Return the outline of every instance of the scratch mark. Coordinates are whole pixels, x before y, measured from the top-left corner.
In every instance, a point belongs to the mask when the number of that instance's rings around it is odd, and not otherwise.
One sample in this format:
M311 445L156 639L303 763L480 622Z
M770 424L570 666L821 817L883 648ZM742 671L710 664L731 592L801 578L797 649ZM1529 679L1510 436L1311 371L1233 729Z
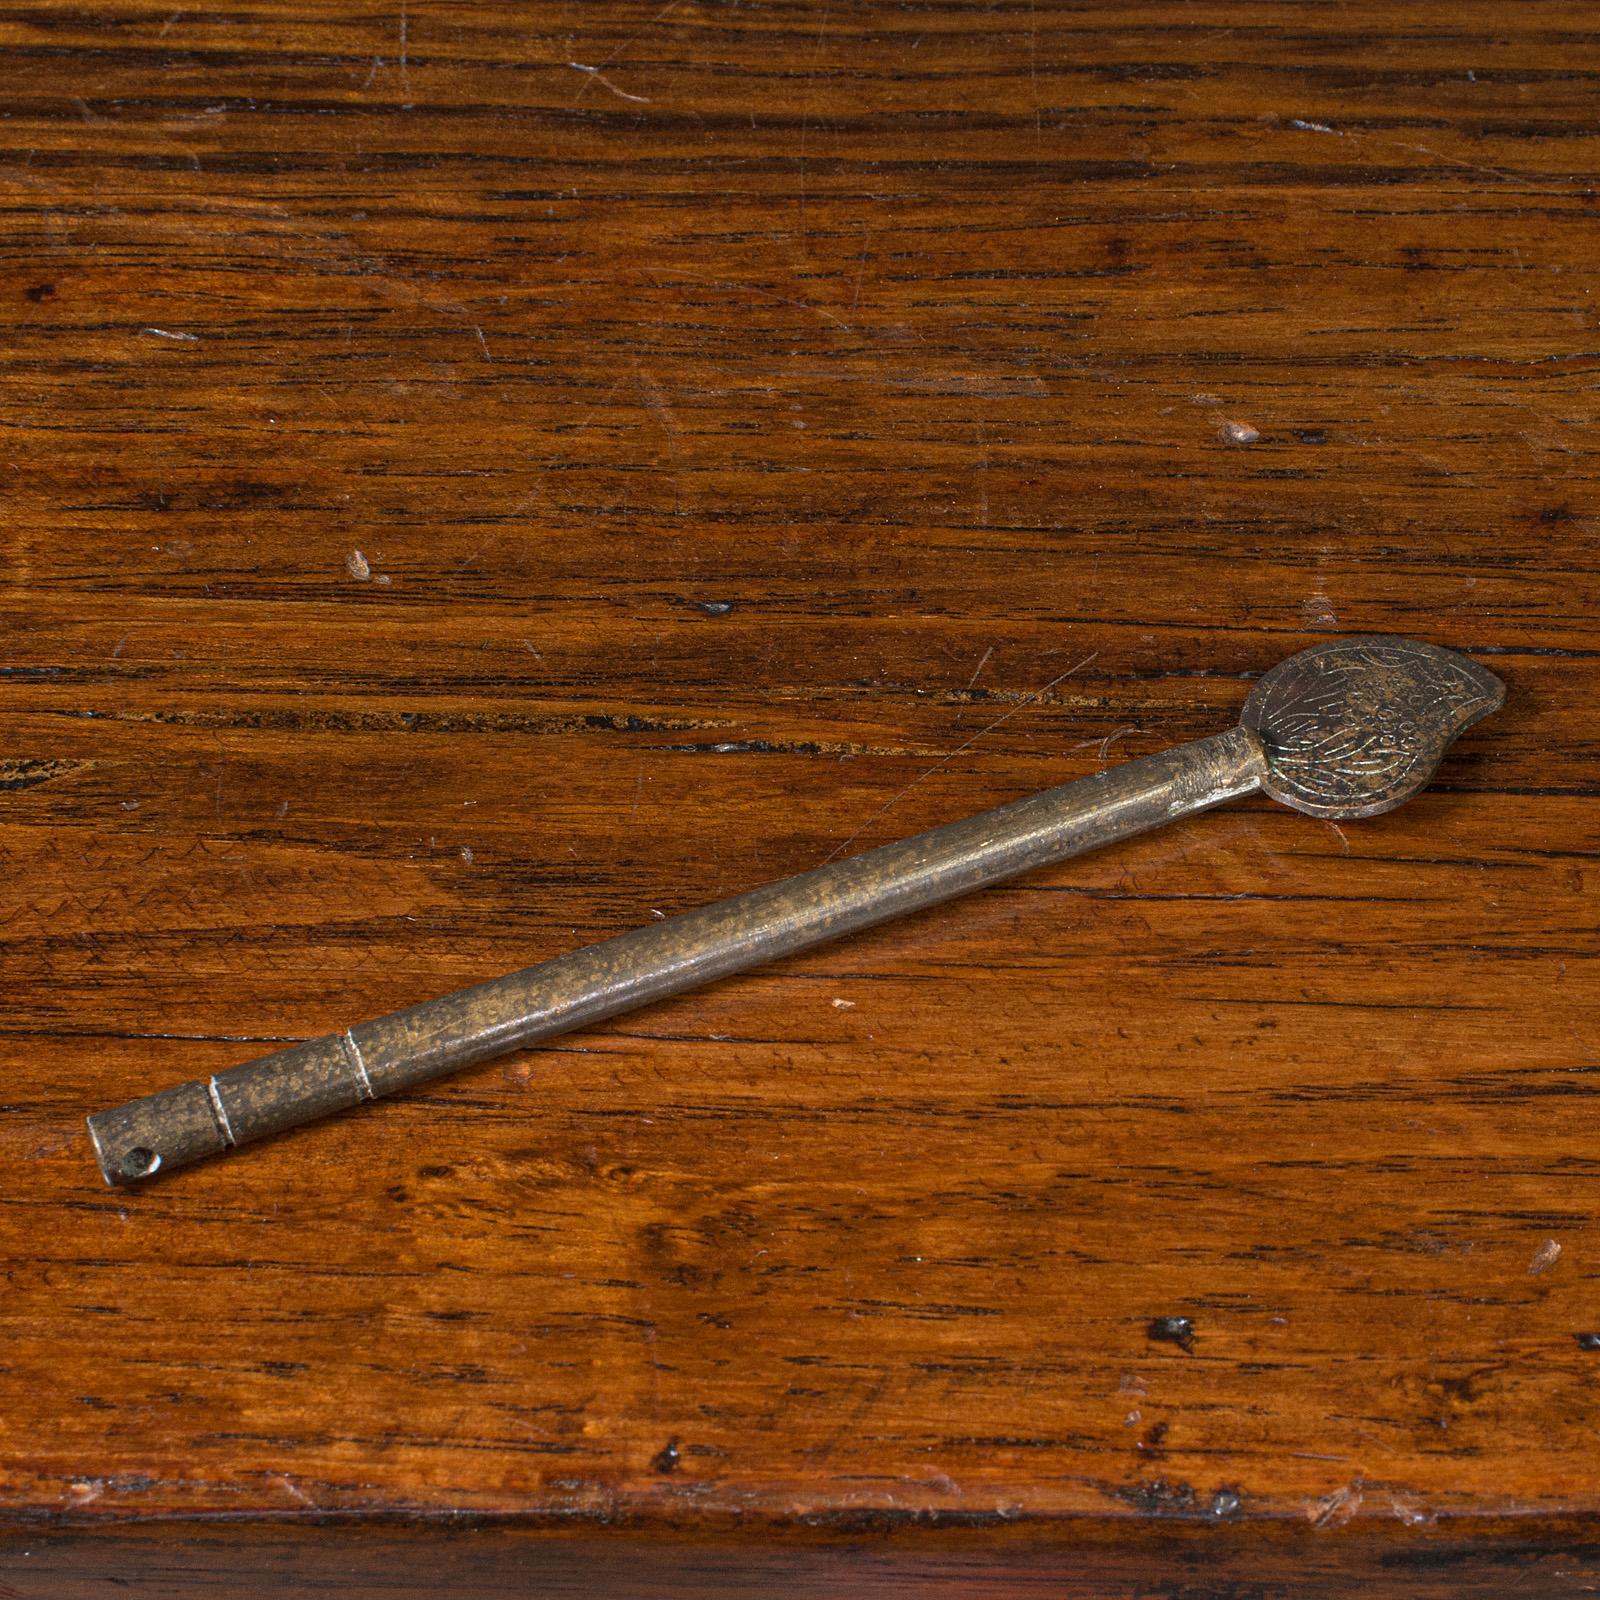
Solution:
M1029 0L1029 67L1031 96L1033 103L1035 130L1035 144L1037 150L1042 140L1042 126L1038 87L1037 36L1038 27L1035 0Z
M651 374L641 366L635 365L635 371L643 402L670 443L675 439L679 431L678 424L662 390Z
M200 342L199 336L188 332L168 330L156 327L147 327L142 330L145 334L170 340L182 342Z
M303 1492L289 1475L278 1474L273 1476L273 1481L285 1492L306 1506L316 1508L317 1502Z
M507 515L514 518L520 516L545 494L544 481L556 468L564 458L558 455L541 463L540 469L527 494L511 507ZM608 405L627 379L625 373L614 380L600 399L588 408L572 426L570 437L575 440L587 433L594 425L594 419L604 407ZM460 572L487 549L500 542L498 535L457 566L456 573ZM537 658L543 659L539 652L533 651Z
M1137 725L1124 725L1115 729L1102 738L1080 741L1073 745L1072 749L1082 749L1097 745L1097 759L1104 765L1110 746L1115 742L1129 733L1138 731Z
M1348 1522L1355 1516L1363 1501L1360 1478L1311 1503L1306 1509L1307 1517L1318 1530L1338 1527Z
M741 291L815 313L850 332L850 324L826 308L811 302L785 297L761 286L731 280L707 278L685 270L666 267L653 267L652 271L680 277L703 286Z
M1425 155L1449 165L1471 172L1498 177L1512 181L1518 180L1519 174L1511 170L1449 156L1430 147L1389 140L1374 140L1380 144L1389 144L1396 148Z
M817 1446L803 1453L812 1464L821 1465L827 1462L841 1440L855 1433L883 1395L889 1383L889 1373L884 1371L857 1402L842 1424Z
M831 0L823 0L818 30L806 79L803 96L798 145L798 181L800 224L799 231L802 245L805 239L807 224L807 203L806 162L813 91L831 10Z
M990 645L980 659L963 693L969 693L975 686L978 679L994 652L994 646ZM961 727L965 714L964 706L957 714L952 731Z
M674 515L681 512L681 492L682 484L677 439L680 429L674 414L662 390L651 374L641 366L636 365L634 369L643 403L662 432L667 452L673 465Z
M872 814L842 843L834 848L820 865L826 865L838 856L908 793L1023 709L1037 702L1061 682L1090 664L1098 655L1099 651L1093 651L1086 657L1010 708L978 731L901 789Z
M1437 161L1469 171L1516 181L1520 174L1510 170L1446 155L1430 147L1363 132L1352 134L1327 124L1301 119L1289 119L1289 125L1297 130L1349 138L1387 148L1425 155Z
M864 221L862 227L863 241L849 312L848 325L853 325L858 308L866 264L868 259L870 244L870 231Z
M591 75L606 88L623 100L639 103L652 103L649 97L628 92L622 89L604 74L600 67L569 60L566 65L575 70Z
M493 536L478 546L460 561L454 569L452 576L458 575L490 550L502 543L505 536L503 532Z
M669 0L666 4L640 29L623 41L615 50L592 69L579 68L585 71L585 81L574 101L574 105L582 99L591 82L601 78L605 70L615 62L648 31L667 17L682 4L684 0ZM568 66L577 64L568 62Z
M412 90L409 74L408 55L408 44L409 24L407 0L399 0L398 27L398 69L403 93L408 103L405 109L410 109Z
M491 359L490 354L481 326L474 324L473 330L482 351L483 355L486 360Z
M980 525L987 525L990 515L990 506L987 481L991 465L991 461L986 438L981 421L975 421L976 436L980 454L980 458L976 475L979 500L978 512Z

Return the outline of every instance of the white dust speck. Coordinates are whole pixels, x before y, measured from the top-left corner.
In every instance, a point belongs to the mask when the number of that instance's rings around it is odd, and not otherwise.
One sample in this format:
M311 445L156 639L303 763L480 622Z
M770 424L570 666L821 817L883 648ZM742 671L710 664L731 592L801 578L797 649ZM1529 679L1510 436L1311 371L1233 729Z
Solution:
M1307 1519L1318 1529L1329 1529L1342 1526L1355 1516L1364 1502L1359 1480L1338 1488L1327 1496L1311 1501L1306 1508Z
M1412 1527L1432 1523L1435 1519L1429 1512L1410 1503L1394 1497L1391 1501L1391 1508L1394 1516L1407 1526Z
M346 560L347 567L352 577L361 581L369 579L371 575L371 569L368 560L360 550L356 549L351 551Z
M1557 1261L1562 1253L1562 1245L1554 1239L1547 1239L1536 1250L1527 1269L1529 1276L1537 1276L1549 1270Z

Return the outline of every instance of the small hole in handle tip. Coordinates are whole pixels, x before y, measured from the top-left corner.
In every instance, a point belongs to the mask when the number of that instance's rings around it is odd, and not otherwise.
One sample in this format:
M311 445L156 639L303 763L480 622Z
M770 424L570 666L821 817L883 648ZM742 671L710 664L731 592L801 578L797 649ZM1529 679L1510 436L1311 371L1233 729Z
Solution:
M135 1146L124 1152L119 1163L119 1174L126 1179L135 1179L149 1176L157 1170L161 1163L161 1156L146 1146Z

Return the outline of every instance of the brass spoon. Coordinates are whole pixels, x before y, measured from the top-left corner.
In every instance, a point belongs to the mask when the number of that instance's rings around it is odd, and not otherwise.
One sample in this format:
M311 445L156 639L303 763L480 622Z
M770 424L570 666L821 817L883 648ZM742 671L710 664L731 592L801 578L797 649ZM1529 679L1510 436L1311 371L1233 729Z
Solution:
M1457 652L1393 636L1352 636L1309 648L1273 667L1253 687L1236 727L601 942L542 963L93 1115L87 1124L102 1173L110 1185L130 1183L545 1039L1124 838L1258 790L1295 809L1322 818L1365 818L1397 807L1424 788L1453 738L1504 703L1504 684Z

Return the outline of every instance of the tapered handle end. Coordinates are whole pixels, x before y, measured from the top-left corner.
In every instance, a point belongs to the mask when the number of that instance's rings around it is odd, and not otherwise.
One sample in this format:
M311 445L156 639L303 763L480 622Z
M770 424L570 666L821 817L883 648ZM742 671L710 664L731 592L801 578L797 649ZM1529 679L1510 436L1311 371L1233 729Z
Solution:
M101 1172L107 1184L117 1186L134 1183L165 1170L223 1152L229 1145L208 1083L188 1082L89 1116L88 1131Z
M103 1177L113 1187L131 1184L373 1098L373 1088L350 1035L328 1035L227 1070L203 1081L189 1082L89 1116L88 1130Z

